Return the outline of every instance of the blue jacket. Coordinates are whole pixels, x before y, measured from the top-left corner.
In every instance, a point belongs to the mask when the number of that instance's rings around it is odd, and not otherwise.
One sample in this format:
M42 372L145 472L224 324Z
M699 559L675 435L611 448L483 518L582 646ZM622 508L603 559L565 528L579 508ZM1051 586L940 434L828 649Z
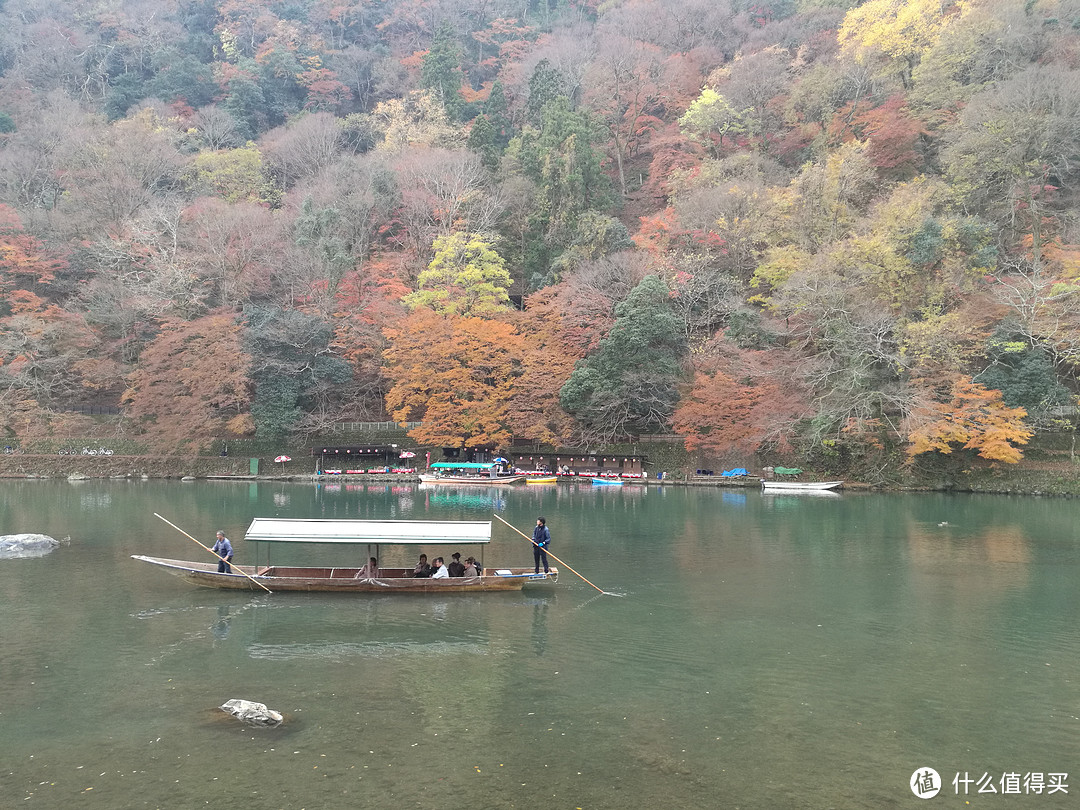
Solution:
M546 547L550 543L551 537L550 532L546 525L542 526L539 525L534 528L532 541L541 547Z

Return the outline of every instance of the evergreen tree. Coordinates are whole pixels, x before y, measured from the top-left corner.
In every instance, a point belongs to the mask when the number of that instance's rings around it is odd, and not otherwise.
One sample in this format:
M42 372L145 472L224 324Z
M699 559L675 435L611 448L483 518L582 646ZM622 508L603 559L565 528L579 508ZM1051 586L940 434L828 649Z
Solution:
M487 118L493 129L494 137L493 142L500 155L504 151L514 134L513 125L509 117L509 107L501 81L495 80L488 98L483 107L483 113Z
M444 22L437 30L428 53L423 57L421 65L421 86L431 90L439 100L452 120L459 120L465 103L460 91L464 79L460 66L462 51L456 40L455 32L449 22Z
M223 103L223 108L235 119L238 137L243 141L254 140L266 123L265 109L266 101L261 87L252 77L244 75L233 79L229 84L229 94Z
M529 83L529 96L526 111L529 122L536 126L541 126L543 111L546 105L558 98L566 96L565 85L562 75L555 69L547 59L543 59L537 64Z
M526 176L536 184L536 204L530 219L531 237L526 240L525 275L536 287L548 278L551 265L565 247L576 239L578 219L588 209L603 209L610 203L609 182L602 170L600 154L594 147L599 131L588 114L571 110L568 99L561 95L544 106L540 130L528 127L512 141L507 152Z
M670 309L668 287L656 276L648 276L640 282L615 309L616 321L595 352L579 362L560 392L560 404L579 420L585 440L592 442L606 442L636 433L665 431L678 399L677 383L680 376L680 360L686 350L678 320Z
M486 116L480 115L474 121L466 144L469 149L479 155L484 166L493 171L497 168L499 160L499 151L496 146L495 141L496 131Z
M290 433L309 408L316 402L323 387L348 382L352 371L346 362L330 354L331 327L319 318L294 310L251 307L245 310L246 325L245 346L252 356L251 377L256 387L250 411L257 433L261 437L280 438Z

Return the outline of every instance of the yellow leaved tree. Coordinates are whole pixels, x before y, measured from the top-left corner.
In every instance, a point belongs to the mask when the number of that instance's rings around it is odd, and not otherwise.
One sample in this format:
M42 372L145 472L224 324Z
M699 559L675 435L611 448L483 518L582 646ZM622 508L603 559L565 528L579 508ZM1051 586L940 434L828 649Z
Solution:
M848 12L838 32L838 39L844 52L854 57L858 63L881 67L887 72L896 73L905 89L911 89L912 73L924 54L934 46L944 29L960 10L960 4L943 0L870 0Z

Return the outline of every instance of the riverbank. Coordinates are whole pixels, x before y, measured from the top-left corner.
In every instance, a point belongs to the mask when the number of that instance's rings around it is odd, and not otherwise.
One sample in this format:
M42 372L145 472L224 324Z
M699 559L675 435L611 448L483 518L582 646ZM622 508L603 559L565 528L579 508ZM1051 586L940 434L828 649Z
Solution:
M14 453L0 455L0 478L154 479L283 480L335 482L412 483L420 481L418 474L393 474L316 475L316 459L304 456L283 465L270 458L258 458L254 465L251 458L238 456L63 455ZM819 471L806 468L800 480L845 480L845 489L858 490L962 492L1063 497L1080 497L1080 461L1061 457L1025 459L1018 465L985 465L953 470L908 469L884 482L860 482L835 470ZM721 488L758 488L761 480L756 475L739 478L669 471L661 481L654 474L647 479L633 479L629 485L693 486Z

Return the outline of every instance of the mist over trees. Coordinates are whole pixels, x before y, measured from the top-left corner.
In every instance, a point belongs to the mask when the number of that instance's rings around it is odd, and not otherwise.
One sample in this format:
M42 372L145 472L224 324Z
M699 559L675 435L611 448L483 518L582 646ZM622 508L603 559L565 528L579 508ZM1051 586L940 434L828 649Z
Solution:
M303 437L341 420L423 421L414 438L431 445L502 444L512 437L592 448L645 433L679 433L691 448L716 453L778 450L869 459L892 448L914 455L963 449L994 461L1016 461L1033 432L1054 427L1062 406L1075 406L1080 355L1080 4L1071 0L754 0L305 0L301 3L167 0L88 6L65 1L7 0L0 35L0 423L10 439L73 435L81 406L121 407L123 429L168 448L234 436Z

